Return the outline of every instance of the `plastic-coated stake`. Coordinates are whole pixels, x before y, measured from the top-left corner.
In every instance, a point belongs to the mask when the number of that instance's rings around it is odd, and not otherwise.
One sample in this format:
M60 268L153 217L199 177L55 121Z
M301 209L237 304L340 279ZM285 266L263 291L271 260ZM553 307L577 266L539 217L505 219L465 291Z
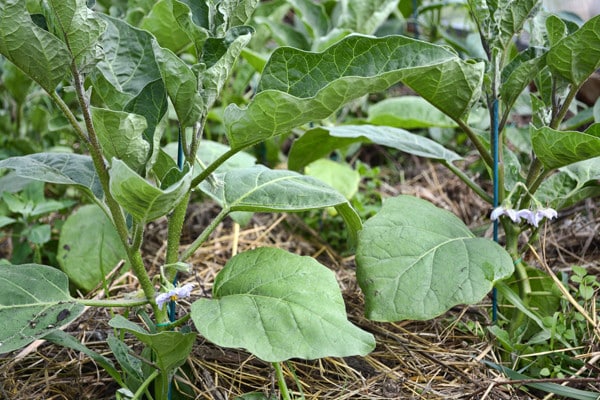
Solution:
M499 151L499 134L498 130L499 126L498 113L498 99L494 98L492 105L492 137L493 169L493 208L495 209L499 204L499 181L498 177ZM492 294L492 319L494 323L497 321L497 289L493 287ZM493 221L493 240L498 243L498 219Z

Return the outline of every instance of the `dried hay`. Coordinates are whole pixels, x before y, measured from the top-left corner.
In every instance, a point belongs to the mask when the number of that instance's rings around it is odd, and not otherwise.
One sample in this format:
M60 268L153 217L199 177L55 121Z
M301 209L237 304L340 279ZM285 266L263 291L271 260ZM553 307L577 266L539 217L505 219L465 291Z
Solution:
M301 395L293 380L295 374L307 399L533 399L543 397L520 391L516 385L506 385L506 379L483 364L480 360L499 361L485 329L489 322L489 301L476 306L456 307L441 317L428 321L406 321L395 323L378 323L366 320L363 315L363 298L354 278L354 257L344 258L326 244L295 215L256 214L248 226L241 228L230 221L223 222L192 258L193 272L187 279L200 285L193 295L208 296L215 276L232 254L260 246L276 246L299 254L312 256L335 271L344 294L350 321L376 335L377 348L366 357L330 358L311 361L296 360L284 366L287 382L294 395ZM0 359L0 399L110 399L118 387L93 361L79 353L45 343L16 361L13 354ZM218 348L199 337L184 376L178 377L176 384L192 387L196 399L225 400L255 390L267 394L276 392L273 367L242 351ZM560 270L576 263L597 274L600 267L599 210L590 200L549 227L546 245L546 259L553 269ZM401 193L416 195L452 211L472 226L483 225L488 211L485 203L471 195L461 182L434 166L428 164L417 176L397 187L383 187L388 196ZM90 309L67 329L79 340L98 352L110 356L105 340L112 330L106 324L110 316L106 310ZM164 221L158 221L146 231L146 264L157 269L164 258L166 230ZM183 243L190 243L218 211L209 203L198 203L190 209ZM110 296L118 296L137 289L134 277L129 273L111 282ZM597 342L587 344L588 353L581 356L588 364L585 371L599 371L596 363L600 356ZM600 386L587 383L587 389Z

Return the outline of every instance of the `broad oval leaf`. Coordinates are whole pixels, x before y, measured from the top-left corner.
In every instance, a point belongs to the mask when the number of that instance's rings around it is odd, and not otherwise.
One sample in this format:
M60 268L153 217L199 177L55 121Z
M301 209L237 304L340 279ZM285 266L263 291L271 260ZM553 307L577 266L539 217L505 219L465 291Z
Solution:
M303 211L318 208L332 207L347 202L346 198L336 190L316 179L286 170L272 170L259 164L249 168L238 168L230 170L223 174L215 175L220 182L213 184L206 181L201 184L202 190L213 197L225 208L232 211L252 211L261 212L284 211Z
M87 293L101 283L105 276L112 271L121 260L128 260L126 251L111 221L101 209L94 205L87 205L80 208L68 217L61 230L57 255L57 259L61 268L67 275L72 283ZM81 232L87 232L83 236Z
M245 348L263 361L278 362L292 358L313 359L329 356L343 357L353 355L365 355L374 349L375 343L373 336L350 323L347 319L344 303L334 273L312 258L299 256L276 248L260 248L234 256L216 277L213 289L213 299L200 299L192 304L191 314L196 327L203 336L220 346Z
M597 44L600 40L600 15L590 19L577 31L561 40L549 50L546 60L548 65L552 71L577 86L581 85L590 75L600 67L600 48Z
M69 70L69 66L71 58L66 45L53 35L34 24L26 8L26 1L1 1L0 4L0 47L0 53L20 68L48 92L52 92L65 76Z
M534 152L547 169L555 169L600 155L600 137L597 133L600 127L600 124L593 124L585 132L573 131L560 131L547 127L542 127L538 129L532 128L531 133L531 139Z
M14 170L16 175L21 177L44 182L58 184L74 185L92 197L102 200L104 197L102 187L92 161L91 157L83 155L64 153L38 153L24 156L13 157L0 161L0 168L6 168Z
M163 190L155 186L143 178L130 168L122 161L118 159L113 159L111 167L109 171L110 178L109 187L112 195L124 209L132 215L135 220L143 223L151 221L167 214L180 202L189 190L192 176L191 172L186 173L178 182Z
M304 166L317 159L324 157L334 150L356 142L374 143L394 148L411 154L436 160L443 160L449 163L462 159L462 157L452 151L445 148L435 141L402 129L382 126L364 125L344 125L332 127L321 127L309 130L294 142L290 151L288 159L289 168L293 170L301 170Z
M244 147L283 133L287 133L293 128L309 122L326 118L342 105L367 93L384 90L397 82L402 81L436 107L453 119L464 118L480 95L484 69L484 63L465 62L447 48L401 36L378 38L355 35L346 38L320 53L313 53L285 47L279 48L274 52L264 69L258 93L245 109L232 104L225 109L224 118L230 145L235 149Z
M449 212L438 208L424 200L409 196L399 196L385 201L379 213L365 223L360 235L356 255L358 283L365 294L366 316L370 319L380 321L397 321L406 319L425 320L438 316L457 304L472 304L481 300L492 288L493 283L511 275L513 268L512 259L503 248L491 240L474 236L460 219Z
M51 332L58 327L64 325L78 317L84 311L84 306L76 302L69 294L68 280L66 275L56 268L37 264L26 264L22 265L0 265L0 315L3 325L0 331L0 353L4 353L19 349Z

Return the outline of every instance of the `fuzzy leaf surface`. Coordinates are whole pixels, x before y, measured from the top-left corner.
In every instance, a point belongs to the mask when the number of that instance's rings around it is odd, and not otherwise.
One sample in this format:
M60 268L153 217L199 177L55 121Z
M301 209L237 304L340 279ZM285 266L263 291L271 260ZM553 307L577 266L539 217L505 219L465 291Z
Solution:
M133 218L140 222L149 222L169 213L181 200L185 195L189 189L191 182L191 172L186 173L180 180L169 187L163 190L155 186L147 181L126 165L123 161L113 158L111 167L109 171L110 179L109 186L112 194L122 207L133 216Z
M77 318L84 310L83 306L70 297L67 276L57 268L36 264L24 264L22 265L0 265L0 316L3 322L3 327L0 331L0 353L4 353L19 349L51 332L56 328Z
M444 160L450 163L462 159L459 155L445 148L438 143L428 138L410 132L403 129L383 126L363 125L343 125L331 127L320 127L309 130L294 142L289 154L288 161L289 168L298 171L313 161L326 156L332 151L356 142L373 143L394 148L411 154L436 160Z
M200 299L193 303L191 308L192 318L198 330L209 340L223 347L240 347L248 350L262 360L273 362L283 361L292 358L313 359L331 356L365 355L374 349L375 343L373 336L350 323L347 319L344 303L334 273L312 258L300 256L275 248L260 248L239 254L231 259L217 276L213 290L213 299Z
M551 70L573 84L577 86L581 85L590 75L600 67L600 47L596 45L600 40L600 15L590 19L577 31L561 40L549 50L547 57L547 63Z
M101 184L95 170L91 157L83 155L64 153L38 153L25 156L13 157L0 161L0 168L6 168L14 170L16 175L25 178L49 183L73 185L84 191L86 193L99 199L103 199L104 196Z
M26 8L26 2L19 0L1 0L0 5L0 48L0 53L16 65L48 92L53 91L66 75L69 69L70 59L70 54L65 44L52 34L34 24Z
M380 321L396 321L408 319L425 320L438 316L457 304L473 304L479 301L490 291L497 280L510 276L513 270L512 259L503 248L491 240L474 236L461 220L449 212L438 208L424 200L409 196L399 196L385 201L379 213L366 222L360 234L356 253L357 279L365 295L366 316L370 319Z
M485 64L463 61L453 52L444 47L401 36L378 38L355 35L346 38L320 53L313 53L285 47L279 48L274 52L264 69L258 93L245 109L231 104L225 109L224 120L230 145L235 149L244 147L290 131L292 128L328 117L341 106L351 100L369 93L383 90L400 81L411 87L421 96L452 118L465 118L480 94Z
M559 168L573 163L595 157L600 155L600 135L597 134L600 130L600 124L593 124L585 132L573 131L560 131L547 127L542 127L539 129L532 129L531 134L531 138L534 151L536 155L542 162L546 168L551 169Z

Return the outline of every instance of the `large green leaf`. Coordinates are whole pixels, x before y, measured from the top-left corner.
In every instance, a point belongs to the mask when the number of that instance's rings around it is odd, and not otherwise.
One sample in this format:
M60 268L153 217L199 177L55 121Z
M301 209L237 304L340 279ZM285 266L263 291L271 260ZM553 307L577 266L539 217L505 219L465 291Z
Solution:
M96 47L99 37L106 28L106 22L100 19L93 11L88 8L85 0L50 0L49 3L53 13L52 17L55 21L53 28L57 36L63 40L67 46L78 67L85 67L92 63L97 56L98 47Z
M257 165L249 168L238 168L230 170L222 174L216 174L216 183L205 181L200 185L201 190L214 198L226 211L279 212L295 212L330 207L335 207L345 220L349 229L351 241L355 241L358 230L362 227L360 218L356 212L341 193L317 179L286 170L271 170L261 165Z
M4 323L0 331L0 353L6 353L20 348L48 334L58 327L74 320L83 312L84 307L70 297L67 276L58 269L44 265L32 264L22 265L0 265L0 317Z
M61 230L57 255L57 259L61 268L67 275L72 283L86 292L94 289L121 260L127 260L127 253L111 221L101 209L94 205L87 205L80 208L68 217ZM87 232L83 236L81 232Z
M118 158L125 162L129 167L138 172L142 172L146 164L149 154L150 144L143 139L143 132L147 126L145 118L135 114L92 107L93 124L103 151L103 154L107 159Z
M189 190L192 176L191 172L186 173L180 180L169 187L163 190L155 186L151 183L147 181L130 168L122 161L118 159L113 159L111 167L109 171L110 179L109 187L113 196L125 210L131 214L135 220L143 223L151 221L167 214L178 204Z
M474 102L479 98L484 68L484 63L465 62L447 48L401 36L392 36L377 38L356 35L347 38L320 53L312 53L285 47L276 49L265 67L257 95L245 109L230 104L225 110L224 117L229 142L232 148L241 148L289 131L293 128L309 122L326 118L344 104L367 93L384 90L398 81L402 81L443 112L455 119L465 118Z
M500 88L500 94L502 101L507 108L512 108L512 106L523 91L546 64L546 53L539 54L541 50L531 48L516 56L502 71L502 82Z
M68 72L71 58L66 45L53 35L34 24L26 8L26 2L21 0L0 0L0 53L20 68L48 92L52 92Z
M600 67L600 46L596 46L600 40L600 15L589 20L577 31L561 40L549 50L547 57L547 63L553 72L560 75L573 84L577 86L581 85L592 73Z
M321 127L309 130L294 142L290 151L288 159L288 167L293 170L301 170L304 166L317 159L324 157L334 150L356 142L374 143L394 148L417 156L446 161L450 163L462 159L459 155L428 138L414 134L405 130L391 127L366 125L345 125L332 127Z
M104 196L101 184L95 170L92 159L88 156L66 153L38 153L25 156L13 157L0 161L0 168L6 168L14 170L16 175L25 178L45 182L59 184L74 185L92 197L102 200Z
M399 196L385 201L380 212L364 224L364 229L360 233L356 256L358 281L365 295L367 318L380 321L395 321L407 319L425 320L439 315L458 304L472 304L481 300L491 289L495 281L510 276L513 270L512 259L503 248L491 240L474 236L460 219L449 212L438 208L424 200L409 196Z
M600 157L596 157L591 159L582 161L560 168L558 172L544 181L536 192L536 198L543 203L558 210L572 206L584 199L593 197L600 196Z
M375 343L373 336L351 324L347 319L344 303L334 273L312 258L295 255L276 248L261 248L239 254L230 260L216 278L213 288L213 299L200 299L192 304L191 313L194 323L201 334L218 345L226 347L240 347L248 350L262 360L276 362L294 358L313 359L331 356L365 355L374 349Z
M114 110L130 112L141 115L146 119L147 127L144 133L146 139L151 145L153 150L155 141L154 135L156 126L167 110L166 90L162 80L161 72L156 61L153 44L153 36L146 31L135 28L123 21L103 15L103 19L107 22L107 28L102 37L104 58L97 65L91 76L95 96L99 96L107 108Z
M552 169L559 168L573 163L595 157L600 154L600 137L597 133L600 124L594 124L588 128L585 132L573 131L560 131L547 127L542 127L538 129L532 128L531 133L532 146L536 155L547 169Z

